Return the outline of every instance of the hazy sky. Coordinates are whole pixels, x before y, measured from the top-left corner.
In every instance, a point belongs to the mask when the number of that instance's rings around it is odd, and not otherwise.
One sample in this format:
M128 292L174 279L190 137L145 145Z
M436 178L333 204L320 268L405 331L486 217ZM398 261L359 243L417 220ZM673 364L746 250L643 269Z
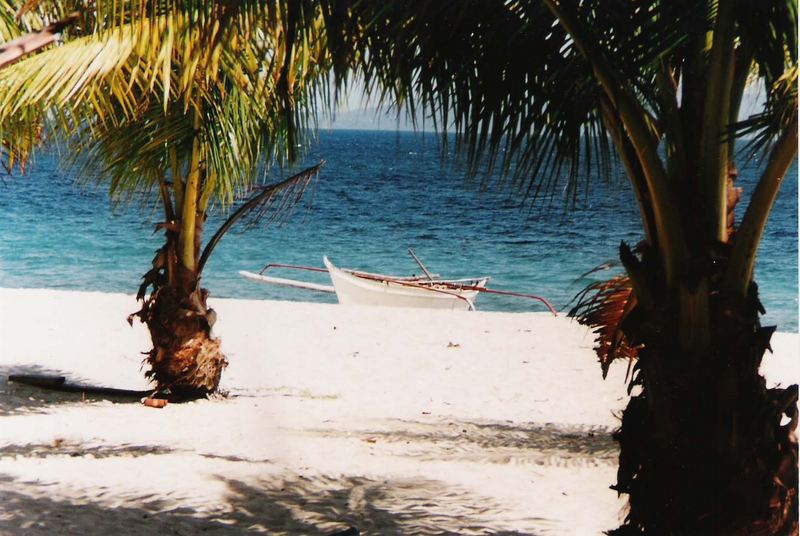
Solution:
M333 121L323 120L320 126L324 128L344 129L383 130L413 130L411 122L402 117L398 120L395 113L377 112L375 101L367 101L363 94L363 85L356 82L343 98ZM746 90L740 111L740 119L743 119L761 110L765 100L764 90L759 86L753 85ZM433 130L433 123L425 125L424 130ZM418 130L423 129L418 124Z

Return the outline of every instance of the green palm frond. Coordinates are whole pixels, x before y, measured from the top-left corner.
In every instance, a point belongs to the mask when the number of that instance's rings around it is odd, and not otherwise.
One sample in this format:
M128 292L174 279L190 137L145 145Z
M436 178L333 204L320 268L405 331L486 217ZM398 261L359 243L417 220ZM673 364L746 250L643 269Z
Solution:
M33 53L55 42L59 34L76 22L79 18L77 14L72 15L48 25L36 32L27 33L4 43L0 47L0 70L22 57Z
M46 15L25 4L21 8L10 2L0 0L0 69L6 68L11 64L21 58L32 54L56 41L57 37L76 22L79 18L76 14L64 15L64 5L60 2L54 2L50 5ZM17 164L23 173L26 163L42 140L44 119L42 113L42 107L31 106L21 113L0 122L0 152L4 157L3 165L9 174Z
M731 128L739 137L749 137L750 141L741 149L751 156L760 153L766 155L783 132L789 129L793 121L796 121L798 110L798 69L796 63L776 80L769 92L764 111L735 124Z
M578 176L586 176L596 160L601 165L600 176L609 176L610 144L598 105L603 96L592 68L569 35L541 1L506 2L494 1L387 3L359 2L351 9L355 16L342 22L341 14L331 15L331 46L338 65L347 47L354 47L352 61L360 67L369 89L380 102L397 107L431 114L438 128L457 132L457 142L471 160L473 173L483 164L490 171L497 163L508 174L520 194L555 191L558 179L566 177L568 190L575 194ZM680 2L682 10L656 2L581 2L581 24L597 48L603 48L618 76L619 87L628 87L649 110L659 105L653 81L661 59L677 52L686 39L681 26L700 2ZM573 11L578 4L564 2Z
M171 25L165 16L151 23L142 23L139 27L123 26L101 33L74 38L64 44L29 58L0 72L0 90L4 98L0 105L0 117L7 117L25 106L37 105L60 106L94 101L101 90L115 97L123 106L123 110L130 108L127 102L143 97L151 99L161 97L160 103L168 102L174 97L170 92L172 78L171 61L173 53L173 33L183 28ZM101 105L93 111L102 115L105 111Z
M286 56L286 14L269 3L261 6L248 2L209 4L205 17L182 5L173 12L160 5L147 9L144 16L133 16L130 8L124 25L108 19L110 12L96 14L98 21L106 20L97 33L72 38L62 46L50 49L0 72L0 118L24 117L28 110L53 109L49 128L74 145L88 176L109 177L111 193L122 198L155 191L164 170L169 168L168 151L182 147L179 168L186 169L194 109L203 118L200 135L208 180L203 182L202 208L210 201L230 205L237 194L247 191L262 163L289 160L314 116L313 95L328 69L327 54L318 11L305 11L290 58Z
M0 0L0 44L9 42L25 34L37 32L44 27L57 21L65 19L68 15L76 10L76 6L69 2L58 0L50 0L46 2L23 2L4 0Z
M28 109L25 113L8 119L0 125L0 152L3 156L2 164L7 173L11 174L16 165L21 173L25 172L27 162L33 154L35 149L43 142L43 127L41 110Z
M182 153L190 147L193 131L190 118L176 111L165 115L158 105L142 111L137 121L99 122L95 124L81 123L81 128L74 133L72 143L75 149L76 162L82 166L81 176L86 180L107 181L111 196L123 200L146 193L154 192L159 182L160 173L169 167L167 147L179 147Z
M22 22L16 18L17 10L13 2L6 0L0 0L0 42L6 43L18 37L27 31Z

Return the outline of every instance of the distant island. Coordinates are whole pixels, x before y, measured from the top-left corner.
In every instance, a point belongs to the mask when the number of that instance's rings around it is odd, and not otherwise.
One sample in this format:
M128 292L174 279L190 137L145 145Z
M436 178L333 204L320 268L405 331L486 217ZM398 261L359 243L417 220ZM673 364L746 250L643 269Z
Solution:
M324 129L347 130L371 130L394 131L434 131L433 121L428 118L423 121L423 116L418 116L416 128L405 113L398 116L393 112L387 112L376 107L350 109L336 112L332 117L320 117L319 128Z

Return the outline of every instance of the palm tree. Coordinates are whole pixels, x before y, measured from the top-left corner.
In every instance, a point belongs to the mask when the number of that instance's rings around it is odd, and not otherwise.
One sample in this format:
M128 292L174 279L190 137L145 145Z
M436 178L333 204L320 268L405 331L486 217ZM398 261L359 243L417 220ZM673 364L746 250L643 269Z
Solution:
M113 198L144 198L162 205L165 243L157 252L138 292L143 307L133 315L147 324L154 345L146 360L160 395L183 400L216 392L226 360L211 332L216 316L206 303L208 292L199 286L203 267L221 232L202 250L204 223L212 206L230 207L236 196L250 191L261 168L272 163L295 160L297 143L313 110L307 89L325 72L327 62L316 11L302 11L292 3L228 2L198 3L131 1L78 4L74 24L66 31L63 44L25 58L0 71L0 124L15 124L15 129L3 132L3 140L15 150L25 142L24 133L37 130L43 121L45 135L63 140L83 167L83 176L108 182ZM319 169L319 164L280 183L259 189L232 218L238 219L248 211L272 217L293 204Z
M595 166L608 177L614 156L622 164L638 201L644 239L634 250L623 243L619 253L627 275L594 290L575 311L581 320L595 326L604 368L613 357L634 359L631 387L634 391L615 437L622 448L616 490L630 497L626 523L613 534L797 534L797 387L767 389L758 368L774 328L760 327L758 297L753 272L759 241L780 185L797 152L797 6L795 0L736 1L732 0L423 0L411 2L328 3L329 45L338 62L359 70L372 94L392 107L428 113L440 128L456 130L456 145L465 151L473 171L500 168L506 186L529 199L555 190L561 178L574 196L580 181ZM736 163L757 151L767 162L744 215L733 233ZM736 123L747 84L761 84L768 94L764 111L742 123ZM745 134L751 137L744 154L736 143Z

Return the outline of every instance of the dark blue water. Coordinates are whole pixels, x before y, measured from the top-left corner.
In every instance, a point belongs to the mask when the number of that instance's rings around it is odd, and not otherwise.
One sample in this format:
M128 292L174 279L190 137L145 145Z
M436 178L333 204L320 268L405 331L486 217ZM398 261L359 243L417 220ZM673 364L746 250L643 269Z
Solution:
M205 270L204 285L217 297L334 301L328 295L256 284L240 278L238 270L258 271L267 261L321 266L323 254L340 266L387 273L410 274L420 271L405 251L412 246L431 270L449 277L491 275L491 287L544 295L560 309L589 281L575 279L591 268L616 257L620 239L633 244L641 238L636 205L622 175L594 178L586 195L581 194L575 206L566 207L562 199L542 200L532 209L500 192L481 193L467 185L456 165L442 166L435 136L409 133L352 131L323 131L308 160L324 158L327 162L313 192L313 208L298 207L285 225L234 232L224 238ZM57 157L41 153L25 177L10 177L0 184L0 286L60 288L134 293L156 250L161 244L161 236L153 233L153 225L161 216L158 209L135 204L113 207L102 190L75 188L75 172L59 169ZM767 311L765 321L784 331L798 330L798 253L797 170L795 165L784 185L761 246L756 276ZM536 302L483 294L477 302L478 309L510 311L543 310ZM740 170L739 185L745 188L745 201L752 190L757 176L756 162ZM325 275L286 272L275 274L325 282ZM222 219L216 212L207 223L207 237Z

